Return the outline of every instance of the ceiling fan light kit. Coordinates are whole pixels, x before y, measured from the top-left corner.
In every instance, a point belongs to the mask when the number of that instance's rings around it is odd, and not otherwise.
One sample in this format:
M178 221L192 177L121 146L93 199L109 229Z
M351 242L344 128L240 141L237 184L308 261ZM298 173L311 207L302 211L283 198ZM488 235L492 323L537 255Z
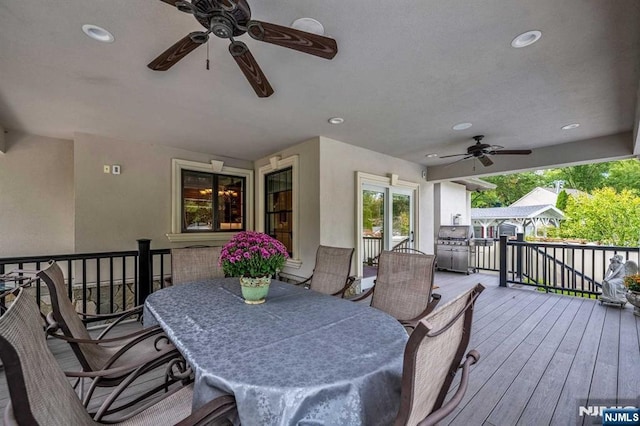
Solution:
M166 71L196 48L209 40L209 33L230 41L229 51L258 96L267 97L275 92L245 43L233 39L246 33L255 40L274 44L330 60L336 55L338 50L336 41L331 38L309 32L251 19L251 13L247 0L194 0L190 2L185 0L161 0L175 7L179 10L193 15L207 31L195 31L184 37L148 64L149 68L156 71ZM316 22L324 32L320 23L310 18L303 18Z

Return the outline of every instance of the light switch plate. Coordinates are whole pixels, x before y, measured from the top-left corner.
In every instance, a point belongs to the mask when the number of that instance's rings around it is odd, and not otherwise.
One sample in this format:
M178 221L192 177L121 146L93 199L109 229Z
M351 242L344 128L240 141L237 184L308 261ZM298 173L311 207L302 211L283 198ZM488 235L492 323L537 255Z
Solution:
M111 170L110 166L108 165L104 165L103 168L103 172L107 174L109 174Z

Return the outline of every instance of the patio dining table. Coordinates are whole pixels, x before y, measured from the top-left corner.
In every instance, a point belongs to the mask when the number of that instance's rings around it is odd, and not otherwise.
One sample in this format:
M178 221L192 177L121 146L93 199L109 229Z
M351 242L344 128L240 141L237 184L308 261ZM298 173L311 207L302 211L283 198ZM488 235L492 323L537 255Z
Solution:
M403 353L408 337L404 329L393 317L368 306L326 295L278 281L272 281L266 304L250 305L243 303L238 278L222 278L170 287L151 294L145 302L144 317L145 326L159 324L195 371L193 410L222 394L234 394L237 404L239 422L244 425L383 425L392 423L399 409Z

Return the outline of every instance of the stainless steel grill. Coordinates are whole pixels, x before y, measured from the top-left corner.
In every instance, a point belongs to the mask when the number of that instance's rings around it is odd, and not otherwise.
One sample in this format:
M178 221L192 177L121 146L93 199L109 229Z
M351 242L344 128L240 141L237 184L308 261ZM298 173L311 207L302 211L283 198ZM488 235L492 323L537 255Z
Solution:
M437 270L447 270L466 273L476 272L472 265L475 255L475 247L473 243L473 228L470 226L441 226L438 233L436 254L437 256Z

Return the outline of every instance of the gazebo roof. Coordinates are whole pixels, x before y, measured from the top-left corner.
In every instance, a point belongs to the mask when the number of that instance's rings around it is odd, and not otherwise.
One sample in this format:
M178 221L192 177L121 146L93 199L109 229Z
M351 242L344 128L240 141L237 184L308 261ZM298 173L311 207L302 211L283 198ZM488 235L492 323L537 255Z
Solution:
M502 220L531 219L535 218L564 219L564 214L558 209L551 205L535 205L531 206L515 206L505 207L483 208L471 208L471 220Z

